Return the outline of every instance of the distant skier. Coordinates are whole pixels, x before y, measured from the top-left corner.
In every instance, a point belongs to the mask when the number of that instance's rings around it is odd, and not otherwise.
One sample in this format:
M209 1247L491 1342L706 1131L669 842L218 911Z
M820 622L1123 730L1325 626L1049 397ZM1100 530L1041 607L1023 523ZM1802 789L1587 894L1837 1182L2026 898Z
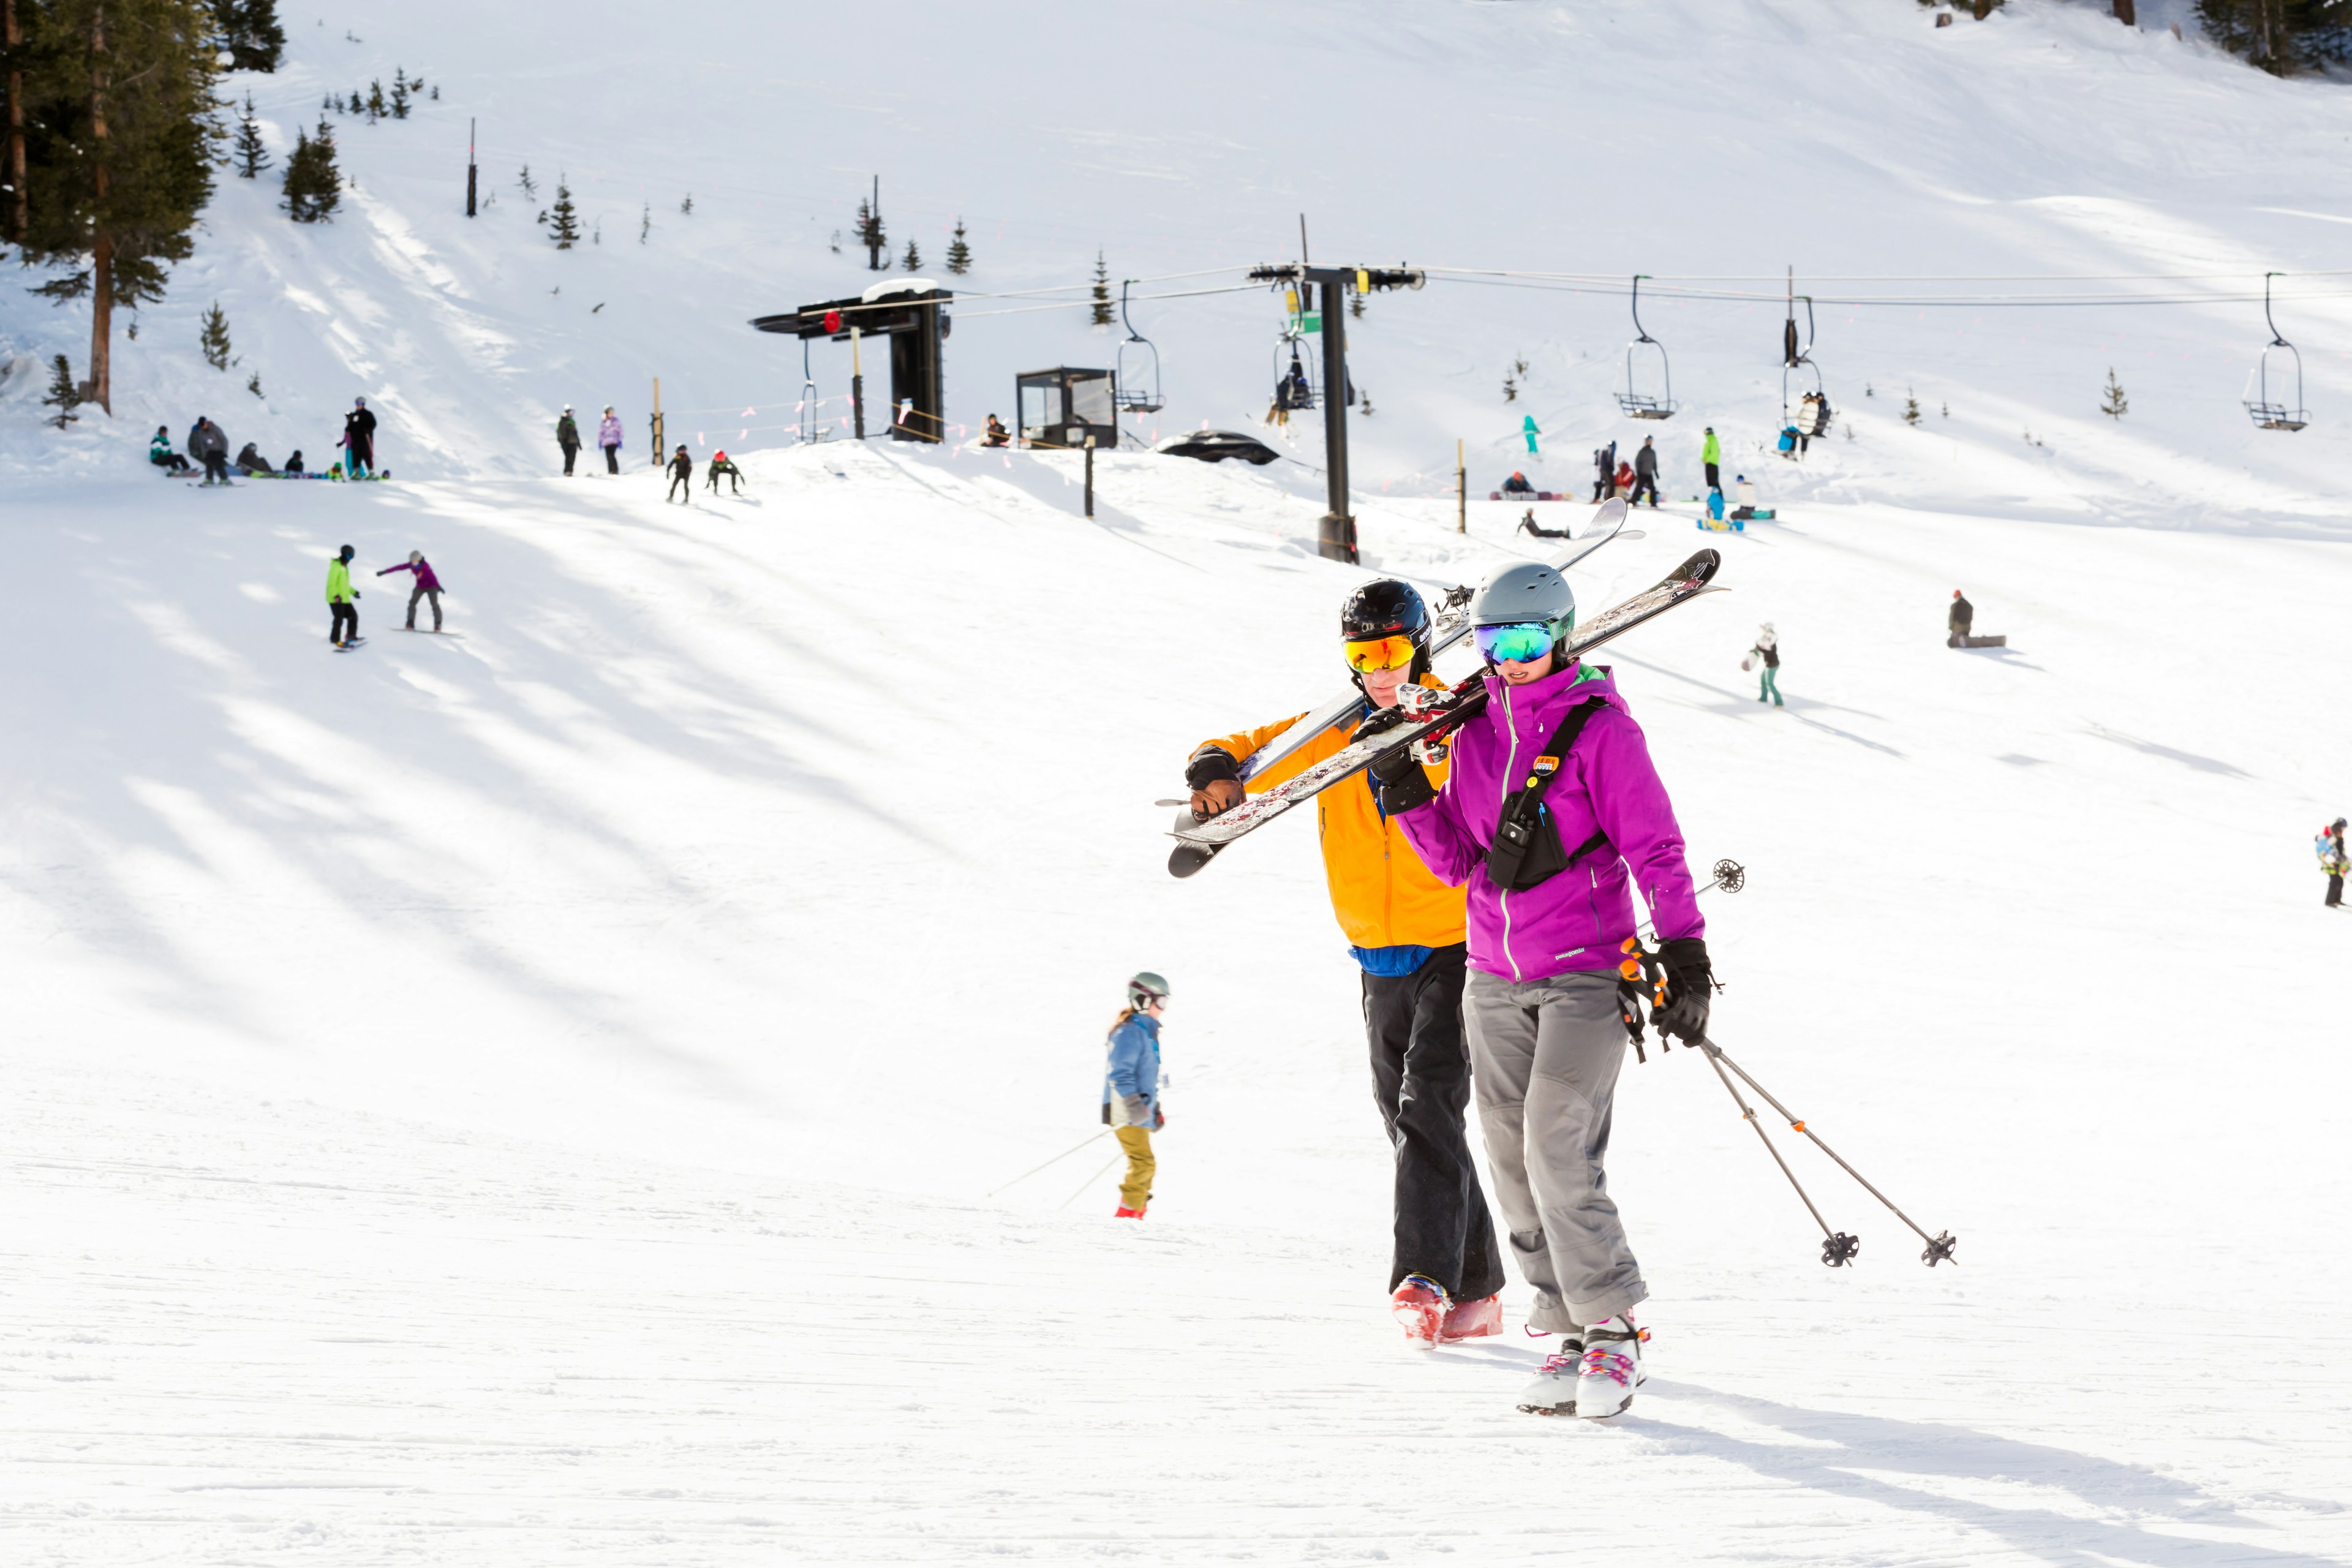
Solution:
M191 433L188 442L189 455L203 466L205 485L231 483L227 469L227 442L225 433L207 417L200 417Z
M555 435L563 455L563 473L565 477L573 477L575 460L582 445L580 435L572 406L566 404L556 425Z
M1594 450L1594 463L1596 475L1592 500L1596 504L1608 500L1613 483L1616 462L1614 443Z
M617 475L619 471L617 454L625 440L623 426L612 405L605 405L600 424L598 439L606 459L608 473Z
M1465 895L1432 871L1380 807L1369 784L1335 787L1318 798L1321 848L1334 913L1359 968L1361 1003L1377 1104L1394 1152L1391 1309L1412 1337L1435 1343L1499 1333L1502 1260L1464 1124L1472 1085L1462 1036L1461 998L1465 973ZM1364 701L1350 716L1249 780L1246 789L1264 791L1342 751L1360 724L1387 722L1405 685L1443 686L1430 672L1431 616L1416 589L1392 578L1361 584L1343 603L1339 626L1343 656ZM1203 742L1187 761L1193 816L1204 819L1240 803L1246 794L1238 765L1299 723L1301 716Z
M1777 671L1780 662L1775 630L1771 623L1765 623L1760 626L1758 638L1743 663L1743 668L1760 667L1759 702L1769 700L1774 706L1785 706L1777 687Z
M326 595L331 611L331 641L338 647L354 645L361 640L355 601L361 595L352 584L349 574L349 563L356 552L352 545L345 544L331 561L328 573Z
M1956 588L1953 592L1953 602L1948 614L1948 647L1961 647L1971 634L1973 606L1964 596L1961 590Z
M372 437L376 427L376 416L368 409L363 397L355 398L352 411L346 416L344 435L341 443L344 449L343 468L346 477L352 479L366 479L375 468Z
M406 562L379 571L376 574L381 576L398 572L414 573L412 593L407 608L406 629L415 631L417 607L420 598L429 598L433 617L433 629L436 634L444 628L440 598L442 585L429 563L420 551L412 551Z
M150 462L174 475L191 471L191 464L185 457L173 450L167 426L160 426L151 441Z
M681 485L685 489L684 503L690 504L694 465L686 445L682 443L677 447L675 454L667 467L671 478L666 500L676 500L680 499L678 494Z
M240 450L235 461L238 470L249 476L255 474L276 474L277 470L258 453L256 443L248 442Z
M1497 1200L1521 1271L1535 1293L1527 1326L1566 1338L1516 1403L1525 1412L1605 1418L1623 1410L1642 1380L1639 1331L1630 1314L1649 1294L1605 1182L1614 1085L1628 1045L1616 965L1637 924L1630 890L1641 890L1660 938L1665 989L1662 1030L1692 1044L1705 1037L1713 979L1682 835L1642 733L1606 669L1561 658L1560 644L1574 623L1574 595L1554 568L1523 562L1496 572L1473 601L1468 615L1487 668L1487 706L1456 731L1444 783L1403 748L1373 766L1381 804L1438 879L1467 888L1469 977L1464 1000L1480 1116Z
M1142 1219L1152 1194L1157 1167L1150 1135L1166 1123L1160 1105L1160 1063L1159 1031L1170 993L1168 983L1157 973L1142 971L1128 982L1127 1005L1115 1019L1106 1043L1108 1058L1102 1101L1103 1121L1115 1128L1115 1137L1128 1155L1128 1169L1114 1217Z
M723 476L728 477L731 489L731 493L740 495L741 473L737 465L721 450L717 451L708 468L708 488L716 494L719 479Z
M1531 414L1524 416L1522 433L1527 443L1528 456L1538 455L1538 437L1540 434L1539 428Z
M982 446L988 447L1003 447L1009 446L1010 433L994 413L990 413L987 416Z
M1648 495L1650 507L1654 510L1658 505L1657 458L1653 438L1645 437L1634 458L1635 484L1628 505L1638 505L1645 489Z
M1721 489L1719 468L1721 456L1720 443L1712 426L1707 426L1704 433L1702 454L1706 487L1711 490Z
M2321 870L2328 878L2325 906L2330 908L2341 907L2344 878L2352 864L2347 858L2346 840L2347 819L2340 816L2320 833L2315 843Z

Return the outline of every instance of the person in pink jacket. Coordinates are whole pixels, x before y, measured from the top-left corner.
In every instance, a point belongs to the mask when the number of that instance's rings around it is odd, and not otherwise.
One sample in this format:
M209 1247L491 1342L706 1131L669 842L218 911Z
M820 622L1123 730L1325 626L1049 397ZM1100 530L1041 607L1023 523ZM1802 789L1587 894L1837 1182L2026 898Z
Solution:
M1486 708L1456 731L1444 788L1403 749L1373 767L1381 805L1439 879L1468 888L1468 980L1464 996L1475 1094L1495 1191L1520 1269L1535 1292L1528 1327L1566 1339L1517 1403L1522 1411L1604 1418L1624 1410L1642 1377L1633 1310L1649 1294L1604 1177L1613 1090L1627 1044L1616 968L1638 923L1631 894L1637 889L1656 924L1668 985L1661 1030L1693 1043L1704 1037L1712 981L1683 837L1643 739L1607 669L1560 658L1559 645L1574 625L1573 594L1556 570L1528 562L1501 570L1483 585L1470 611L1477 644L1488 665Z
M605 405L599 427L598 439L607 461L609 474L619 474L617 454L624 441L624 434L622 425L612 405Z

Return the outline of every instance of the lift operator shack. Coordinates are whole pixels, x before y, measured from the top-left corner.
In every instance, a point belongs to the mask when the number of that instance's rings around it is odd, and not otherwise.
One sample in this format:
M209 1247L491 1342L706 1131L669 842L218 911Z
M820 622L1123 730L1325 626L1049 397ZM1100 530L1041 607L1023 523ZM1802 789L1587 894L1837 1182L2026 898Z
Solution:
M915 278L877 283L857 297L804 305L795 311L756 318L751 323L758 331L848 342L854 329L861 343L886 337L889 346L891 378L890 406L885 415L893 439L940 442L945 437L941 343L951 325L944 307L954 296L928 279ZM865 423L862 401L857 418L861 436ZM862 374L862 353L856 374Z

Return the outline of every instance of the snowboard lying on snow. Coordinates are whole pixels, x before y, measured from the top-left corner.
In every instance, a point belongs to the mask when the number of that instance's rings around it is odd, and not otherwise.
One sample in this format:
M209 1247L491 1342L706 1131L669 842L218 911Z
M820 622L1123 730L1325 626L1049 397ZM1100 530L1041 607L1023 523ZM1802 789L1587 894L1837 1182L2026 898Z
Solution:
M1188 878L1232 843L1325 790L1353 776L1381 759L1415 742L1439 740L1483 710L1487 700L1483 668L1444 692L1429 692L1423 712L1351 744L1279 784L1202 822L1192 820L1189 810L1181 813L1171 836L1180 841L1170 860L1171 874ZM1721 563L1717 552L1703 549L1657 584L1608 609L1563 640L1562 658L1574 659L1692 598L1721 589L1709 585Z

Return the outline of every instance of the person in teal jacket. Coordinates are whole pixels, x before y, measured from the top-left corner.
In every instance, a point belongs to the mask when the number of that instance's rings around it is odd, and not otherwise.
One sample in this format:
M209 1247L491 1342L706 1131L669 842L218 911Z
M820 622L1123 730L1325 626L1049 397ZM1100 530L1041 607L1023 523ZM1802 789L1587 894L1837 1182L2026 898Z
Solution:
M1704 433L1702 458L1705 472L1706 488L1711 490L1720 490L1719 468L1721 453L1719 441L1712 426L1707 426Z
M351 583L349 565L355 553L353 546L345 544L331 562L326 586L326 596L331 610L331 640L339 647L355 645L361 640L355 602L360 594Z
M1146 972L1132 976L1127 989L1128 1004L1117 1018L1107 1040L1108 1062L1103 1089L1103 1120L1113 1128L1129 1163L1114 1217L1141 1219L1151 1195L1156 1165L1150 1134L1165 1124L1158 1093L1160 1086L1159 1029L1170 992L1167 981L1156 973Z

